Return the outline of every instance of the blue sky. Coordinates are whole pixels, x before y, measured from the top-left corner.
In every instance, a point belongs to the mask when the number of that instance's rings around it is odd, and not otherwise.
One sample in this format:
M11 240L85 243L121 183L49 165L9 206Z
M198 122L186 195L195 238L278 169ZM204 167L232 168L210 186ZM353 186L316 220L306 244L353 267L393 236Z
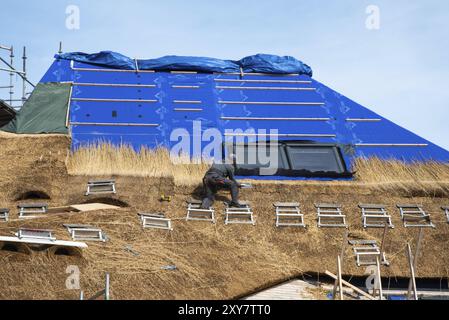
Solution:
M3 0L0 15L0 44L13 45L18 49L26 44L29 56L29 73L32 81L37 83L51 63L61 40L65 52L74 51L95 52L103 50L113 50L136 58L151 58L169 54L209 56L236 60L255 53L269 53L294 56L312 66L315 78L343 94L393 121L442 146L449 150L449 64L448 60L449 42L449 2L444 0L352 0L240 1L172 0L158 1L130 0L124 1L102 0L42 0L38 1L20 0ZM80 6L80 30L67 30L65 22L67 5ZM377 5L380 9L380 30L368 30L365 26L367 5ZM8 77L0 74L0 86L8 83ZM4 89L0 96L6 98Z

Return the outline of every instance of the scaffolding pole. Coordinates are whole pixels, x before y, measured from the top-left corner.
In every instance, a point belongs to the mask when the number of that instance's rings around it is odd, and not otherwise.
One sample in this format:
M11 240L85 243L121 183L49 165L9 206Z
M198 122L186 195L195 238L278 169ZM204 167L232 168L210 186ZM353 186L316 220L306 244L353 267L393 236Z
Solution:
M11 46L10 57L10 61L11 69L9 74L10 76L10 93L9 91L10 97L10 106L12 103L14 91L14 86L13 88L14 82L13 83L14 77L14 72L11 71L15 68L13 68L14 56L14 51L13 46Z
M412 283L416 280L414 278L416 274L417 264L418 258L419 252L420 254L421 245L423 237L423 228L420 228L420 230L418 236L417 243L414 256L412 257L413 263L413 275L414 273L413 279L410 279L408 289L408 297L410 297L411 292L413 289L413 284L415 287L415 292L416 290L416 283Z
M410 271L411 275L411 279L410 281L412 285L412 289L408 291L407 295L407 299L409 299L410 301L412 290L413 292L413 296L414 300L418 300L417 290L416 283L415 273L414 264L414 257L412 256L412 252L410 244L407 244L407 251L409 263Z
M26 69L26 62L27 58L26 53L26 48L24 45L23 50L23 54L22 58L23 62L23 66L22 71L26 79L27 76ZM26 99L26 82L24 79L22 82L22 107L25 103Z
M0 57L0 61L2 61L5 65L16 73L25 81L34 88L36 86L31 82L23 75L22 71L18 71L13 68L7 61Z

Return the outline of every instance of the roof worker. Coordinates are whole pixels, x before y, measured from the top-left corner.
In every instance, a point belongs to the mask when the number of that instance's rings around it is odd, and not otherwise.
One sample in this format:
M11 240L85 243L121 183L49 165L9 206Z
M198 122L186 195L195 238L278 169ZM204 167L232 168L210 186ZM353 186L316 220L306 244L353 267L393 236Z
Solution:
M235 179L235 175L234 165L227 163L216 163L214 162L210 169L206 173L203 179L203 185L205 194L205 198L203 199L201 208L205 209L209 209L213 204L215 200L215 196L220 189L226 189L230 190L232 199L232 201L228 204L232 207L241 208L246 207L239 203L239 189L242 185ZM235 154L231 154L229 157L233 164L235 158Z

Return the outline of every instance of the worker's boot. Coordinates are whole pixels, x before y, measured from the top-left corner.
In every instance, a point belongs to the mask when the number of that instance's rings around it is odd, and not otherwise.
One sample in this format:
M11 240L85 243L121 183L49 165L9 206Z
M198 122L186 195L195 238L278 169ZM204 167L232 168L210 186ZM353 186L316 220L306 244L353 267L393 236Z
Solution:
M207 198L204 198L202 202L201 209L206 209L206 210L211 208L214 202L214 200L210 198L206 197Z
M230 202L229 205L230 207L237 208L246 208L246 205L241 204L237 202Z

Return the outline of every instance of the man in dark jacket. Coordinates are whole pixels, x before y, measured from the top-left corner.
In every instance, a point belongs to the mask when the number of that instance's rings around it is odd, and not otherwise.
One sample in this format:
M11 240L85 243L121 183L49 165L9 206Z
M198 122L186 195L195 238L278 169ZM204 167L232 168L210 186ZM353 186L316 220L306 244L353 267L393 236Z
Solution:
M238 202L239 193L239 189L241 186L236 180L234 174L234 169L233 165L229 164L216 164L214 163L204 176L203 180L203 184L206 197L203 199L202 206L203 209L207 209L211 207L215 200L215 196L219 189L229 189L231 193L232 200L229 206L240 208L245 207Z

